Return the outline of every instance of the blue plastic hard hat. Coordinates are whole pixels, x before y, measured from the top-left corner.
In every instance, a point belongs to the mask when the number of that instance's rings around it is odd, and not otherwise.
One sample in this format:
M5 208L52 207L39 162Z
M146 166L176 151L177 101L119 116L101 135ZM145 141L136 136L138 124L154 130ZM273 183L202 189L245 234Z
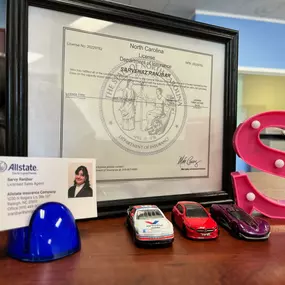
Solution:
M34 212L31 218L29 226L27 227L11 230L9 231L8 246L8 255L13 258L23 261L32 262L43 262L50 261L62 258L72 254L80 250L81 246L80 236L74 217L68 208L62 204L55 202L48 202L38 207Z

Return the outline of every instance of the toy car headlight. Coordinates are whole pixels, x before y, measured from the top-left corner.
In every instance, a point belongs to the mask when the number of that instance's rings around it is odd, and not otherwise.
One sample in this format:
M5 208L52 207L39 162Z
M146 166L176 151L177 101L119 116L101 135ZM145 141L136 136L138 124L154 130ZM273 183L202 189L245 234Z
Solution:
M270 230L270 226L267 224L265 224L265 228L266 230Z
M188 225L187 224L187 228L191 230L195 230L195 229Z

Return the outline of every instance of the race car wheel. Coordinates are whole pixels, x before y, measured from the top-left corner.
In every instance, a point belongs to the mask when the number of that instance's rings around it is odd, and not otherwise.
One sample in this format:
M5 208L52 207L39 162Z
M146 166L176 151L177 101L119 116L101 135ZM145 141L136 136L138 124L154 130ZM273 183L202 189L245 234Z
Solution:
M136 237L136 235L135 231L133 231L132 238L133 240L133 242L138 248L140 245Z
M173 225L175 225L175 220L174 215L175 214L171 213L171 220Z
M234 224L232 227L232 232L234 236L235 237L239 239L240 239L240 234L239 229L237 225L238 224Z
M125 226L129 229L130 228L129 219L127 217L125 221Z
M182 232L183 236L186 237L187 237L187 230L185 225L183 223Z

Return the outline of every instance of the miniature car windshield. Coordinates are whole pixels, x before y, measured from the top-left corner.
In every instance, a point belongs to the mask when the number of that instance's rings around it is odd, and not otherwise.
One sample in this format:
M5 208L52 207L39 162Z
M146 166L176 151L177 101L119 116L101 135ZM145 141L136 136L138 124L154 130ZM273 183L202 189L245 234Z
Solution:
M229 213L234 217L239 220L246 222L248 224L252 223L253 221L252 217L248 215L248 214L243 211L239 210L229 210Z
M163 218L163 217L159 210L139 210L137 215L137 219L140 220L155 218Z
M208 217L208 215L206 211L201 207L196 205L185 205L186 211L186 216L189 217Z

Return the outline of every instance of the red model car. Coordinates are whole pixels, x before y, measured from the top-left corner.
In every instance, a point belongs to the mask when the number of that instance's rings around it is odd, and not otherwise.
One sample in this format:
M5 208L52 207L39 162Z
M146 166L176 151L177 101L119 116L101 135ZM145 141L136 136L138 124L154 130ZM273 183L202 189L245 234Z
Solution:
M195 202L181 201L176 204L173 208L172 213L172 223L177 225L182 231L185 236L190 238L197 239L214 239L218 237L219 231L217 223L212 219L210 215L203 206Z

